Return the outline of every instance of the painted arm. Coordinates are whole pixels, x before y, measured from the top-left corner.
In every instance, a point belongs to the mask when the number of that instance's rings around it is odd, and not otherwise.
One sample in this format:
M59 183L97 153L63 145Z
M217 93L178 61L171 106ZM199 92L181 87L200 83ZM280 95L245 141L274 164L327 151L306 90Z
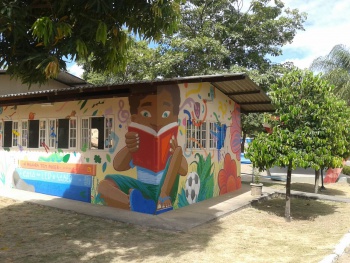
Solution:
M138 151L139 147L139 137L137 133L133 132L127 132L125 136L126 140L125 139L126 145L126 146L118 152L114 158L113 162L113 166L116 171L124 171L130 169L130 162L132 159L132 153Z

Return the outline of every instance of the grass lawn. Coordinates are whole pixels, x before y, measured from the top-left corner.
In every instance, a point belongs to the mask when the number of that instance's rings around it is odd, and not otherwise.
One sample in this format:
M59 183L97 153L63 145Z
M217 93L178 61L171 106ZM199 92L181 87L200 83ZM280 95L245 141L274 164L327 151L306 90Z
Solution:
M284 199L273 199L261 202L252 207L244 209L212 222L193 229L185 233L180 233L144 228L117 222L88 216L0 197L0 262L79 262L221 262L318 262L332 251L341 238L350 228L349 220L350 204L300 199L292 199L292 212L293 222L287 223L284 219Z

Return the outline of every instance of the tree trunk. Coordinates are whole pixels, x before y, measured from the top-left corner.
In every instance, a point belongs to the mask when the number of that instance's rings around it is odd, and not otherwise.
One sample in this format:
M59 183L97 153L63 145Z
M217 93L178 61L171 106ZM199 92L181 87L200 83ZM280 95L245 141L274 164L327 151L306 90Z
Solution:
M271 174L270 169L268 169L266 170L267 176L269 176L271 179Z
M287 222L291 222L291 202L290 198L291 186L291 176L292 172L291 165L288 166L287 174L286 191L286 198L285 215L285 219Z
M317 194L318 192L319 186L320 170L315 170L315 180L314 193Z
M241 153L244 153L245 147L245 143L246 135L247 135L244 131L243 134L241 145Z

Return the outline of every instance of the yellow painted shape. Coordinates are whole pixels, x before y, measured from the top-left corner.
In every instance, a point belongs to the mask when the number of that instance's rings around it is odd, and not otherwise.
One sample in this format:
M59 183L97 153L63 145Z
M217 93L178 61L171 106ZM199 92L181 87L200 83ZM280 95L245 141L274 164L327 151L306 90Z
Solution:
M202 87L202 83L200 83L199 82L198 87L197 89L193 89L187 92L186 93L186 99L189 95L194 94L199 94L200 91Z

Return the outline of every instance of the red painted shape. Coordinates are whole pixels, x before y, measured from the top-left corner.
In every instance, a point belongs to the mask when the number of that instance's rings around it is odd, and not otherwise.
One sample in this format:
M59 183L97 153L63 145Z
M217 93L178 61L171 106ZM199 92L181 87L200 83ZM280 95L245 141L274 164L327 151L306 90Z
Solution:
M133 153L133 164L147 169L155 172L159 172L165 168L167 161L170 155L169 151L171 146L170 143L172 137L176 138L178 131L178 127L177 123L171 123L163 127L158 133L150 128L140 124L136 123L131 123L128 128L128 131L135 132L139 135L139 150Z
M327 170L326 175L324 179L324 183L335 183L337 180L342 170L342 168L331 168Z

